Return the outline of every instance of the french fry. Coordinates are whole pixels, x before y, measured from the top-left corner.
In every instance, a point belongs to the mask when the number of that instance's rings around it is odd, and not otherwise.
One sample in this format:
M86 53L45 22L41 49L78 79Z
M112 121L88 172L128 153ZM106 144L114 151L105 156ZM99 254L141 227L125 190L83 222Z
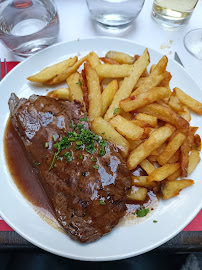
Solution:
M88 90L89 107L88 112L90 122L91 121L95 118L101 116L102 104L102 100L101 91L100 87L99 78L95 69L91 67L88 63L84 63L84 68L86 75Z
M152 163L146 159L144 160L140 163L140 165L144 171L148 174L151 174L155 169L156 171L156 169Z
M189 156L188 169L187 168L188 175L192 173L193 172L200 161L200 155L198 151L196 150L192 150Z
M157 160L160 165L163 165L167 163L175 153L180 148L184 141L186 137L185 135L179 132L177 132L175 136L170 141L167 145L162 153L158 156Z
M137 120L143 121L148 124L152 127L156 127L157 125L157 117L146 114L140 113L136 115L135 118Z
M81 75L81 87L83 94L83 98L86 110L88 111L89 109L89 102L88 93L88 89L86 75L84 70L82 70Z
M166 71L164 73L164 77L159 86L165 87L169 87L169 83L172 77L170 73Z
M102 108L101 115L102 117L111 103L114 97L114 96L118 89L118 84L117 80L114 80L110 82L103 91L102 94Z
M181 179L183 180L171 181L163 181L161 185L161 190L163 200L164 199L168 199L177 196L180 192L183 189L194 184L194 181L190 179Z
M149 124L141 120L131 120L131 122L137 126L142 127L142 128L149 127Z
M178 114L182 117L187 121L190 122L191 121L191 117L189 109L185 106L183 106L183 110L178 112Z
M86 61L88 56L85 56L82 58L73 65L69 67L68 67L63 71L57 75L52 79L49 80L44 83L49 84L50 84L50 85L59 83L64 81L72 74L76 72L78 68L82 65L84 61Z
M132 65L122 64L124 65L115 65L107 64L103 64L96 67L97 74L98 72L99 77L104 78L122 78L128 76L132 67Z
M150 70L150 72L151 74L156 66L156 64L152 64L154 65L151 65Z
M199 135L197 133L194 137L194 140L191 147L194 151L195 150L201 151L201 139Z
M75 73L74 73L67 78L67 85L69 86L70 96L70 101L77 100L78 100L83 103L84 103L83 98L83 93L81 87L81 77L79 73L77 72Z
M127 112L129 111L133 111L139 108L143 107L160 99L162 99L170 96L170 91L168 88L162 87L154 87L152 88L146 92L140 94L136 96L132 96L128 98L124 99L120 101L120 108Z
M185 119L180 116L168 106L169 107L166 107L157 103L153 103L141 108L140 108L136 111L143 113L149 114L154 116L158 118L159 119L172 124L175 126L184 133L187 134L189 129L189 124Z
M180 176L181 174L181 169L179 169L173 173L166 178L166 180L171 181L177 180Z
M194 99L185 93L180 89L176 87L173 91L174 95L176 95L180 101L190 109L196 113L200 115L202 115L202 103L201 103L198 101Z
M130 71L130 75L127 77L125 77L123 82L121 86L116 93L111 105L110 106L106 113L104 117L105 120L108 121L114 116L114 113L117 108L119 108L119 102L123 99L129 97L129 96L131 93L134 86L145 68L146 68L149 63L149 57L148 50L146 49L143 54L139 59L139 60L134 63ZM120 109L118 113L120 113L121 110Z
M98 134L105 139L109 140L107 141L112 141L120 150L123 157L127 157L129 150L129 142L112 127L110 123L106 121L102 118L100 117L98 117L94 119L92 123L92 128L94 132Z
M133 186L129 192L126 197L127 200L138 201L144 201L146 199L147 193L147 188L141 187L137 187Z
M133 140L137 140L141 138L143 134L144 130L142 128L135 125L130 121L126 120L126 119L119 115L117 115L108 122L120 133L120 134L129 139Z
M112 58L113 59L119 63L122 64L133 64L135 62L135 58L125 53L113 51L109 51L108 53L107 51L106 57Z
M131 119L132 121L133 115L131 113L127 112L125 112L122 110L120 114L121 116L130 121Z
M180 168L180 163L176 163L174 164L166 164L161 167L160 167L152 172L147 178L148 183L149 182L156 181L161 181L165 179L170 175L176 171Z
M129 140L128 138L127 142L128 140L130 147L129 145L129 150L130 152L136 149L138 145L142 144L142 143L145 141L141 139L139 140Z
M164 150L167 144L166 142L164 143L159 147L152 152L151 155L159 156ZM173 135L173 134L169 137L171 138Z
M118 65L120 64L115 60L111 58L107 57L102 57L99 59L105 63L105 64Z
M147 180L147 176L142 176L136 177L138 176L132 176L132 185L134 185L138 187L153 188L156 184L156 182L149 182L148 184Z
M168 100L168 105L174 110L178 112L183 111L183 106L182 104L176 96L172 95L171 94L169 101Z
M90 64L92 68L97 68L95 67L101 64L99 58L95 52L90 52L88 56L86 57L88 57L87 60L89 64Z
M174 154L167 162L169 164L180 162L180 149L178 149Z
M191 146L194 140L194 133L196 132L197 128L194 127L190 127L189 131L189 135L188 136L184 141L180 149L181 151L180 156L181 172L181 176L183 177L187 177L188 173L188 169L189 157L189 151L191 150Z
M154 87L158 86L161 82L163 80L164 76L163 74L153 75L155 74L150 74L149 76L145 78L140 78L143 79L144 79L143 85L142 83L136 90L132 92L131 96L136 96L147 91L153 87Z
M59 99L68 100L70 100L70 93L68 88L58 88L57 90L49 92L47 95L47 96Z
M77 59L76 55L75 57L69 59L61 62L57 64L51 66L44 69L38 73L34 75L27 78L28 80L33 82L44 83L47 81L52 79L59 74L63 72L66 68L70 67L76 63Z
M134 150L130 153L129 158L128 156L127 165L129 170L135 169L139 163L140 163L149 156L152 152L163 144L171 135L173 131L173 129L172 128L168 126L163 126L165 127L162 127L153 132L147 140L141 144Z
M143 84L143 82L144 84L147 79L147 77L140 77L134 87L134 90L141 86Z

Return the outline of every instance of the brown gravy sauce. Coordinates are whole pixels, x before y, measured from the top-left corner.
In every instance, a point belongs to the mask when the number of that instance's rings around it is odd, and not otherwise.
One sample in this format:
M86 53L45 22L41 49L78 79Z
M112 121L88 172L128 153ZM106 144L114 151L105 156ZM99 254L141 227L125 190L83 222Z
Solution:
M54 215L53 210L49 203L47 196L40 183L37 175L35 171L29 162L27 158L26 153L24 146L14 128L9 117L6 128L4 136L4 150L7 164L11 175L17 187L25 198L35 206L43 209L47 211L52 215Z
M9 119L6 128L4 136L4 150L7 164L11 175L17 187L25 198L35 206L35 208L40 216L42 218L52 227L62 232L60 226L54 218L54 212L50 204L47 196L43 188L38 179L38 177L35 171L28 160L24 146L15 130L13 126L10 117ZM127 202L127 209L125 217L120 221L120 225L124 225L129 226L139 222L146 218L136 218L132 213L136 211L141 205L150 209L150 212L156 208L158 204L158 199L156 195L151 191L149 191L146 200L140 204L139 202ZM139 167L137 170L133 171L133 175L139 176L144 174L143 170Z

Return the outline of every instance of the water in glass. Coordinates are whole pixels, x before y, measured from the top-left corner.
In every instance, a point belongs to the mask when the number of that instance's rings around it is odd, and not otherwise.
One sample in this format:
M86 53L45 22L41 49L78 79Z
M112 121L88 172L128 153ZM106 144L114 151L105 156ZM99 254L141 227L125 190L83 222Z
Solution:
M103 26L109 28L124 28L128 26L138 15L142 8L144 3L144 0L86 0L89 10L93 19Z
M2 3L0 0L0 37L3 43L11 50L16 54L22 56L26 57L52 44L56 41L58 35L59 29L59 22L56 8L52 0L4 0Z

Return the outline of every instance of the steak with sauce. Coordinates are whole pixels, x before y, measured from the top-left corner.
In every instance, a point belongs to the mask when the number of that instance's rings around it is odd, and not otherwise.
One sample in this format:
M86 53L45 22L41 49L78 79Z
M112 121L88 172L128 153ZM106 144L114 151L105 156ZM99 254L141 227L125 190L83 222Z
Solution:
M87 152L85 148L79 148L73 140L67 149L63 149L57 154L56 144L70 132L75 132L75 128L78 124L83 125L83 129L89 130L89 123L83 118L87 116L82 110L82 104L78 102L72 102L61 100L57 100L50 97L33 95L28 99L19 99L15 94L11 94L9 102L12 123L16 131L23 143L27 156L37 174L54 210L56 218L70 237L74 240L85 243L93 242L113 229L124 215L126 208L126 194L131 184L129 171L126 166L126 162L113 144L108 142L102 157L100 154L100 143L101 137L95 137L95 147L96 151L91 153ZM70 152L70 156L66 155L65 152Z

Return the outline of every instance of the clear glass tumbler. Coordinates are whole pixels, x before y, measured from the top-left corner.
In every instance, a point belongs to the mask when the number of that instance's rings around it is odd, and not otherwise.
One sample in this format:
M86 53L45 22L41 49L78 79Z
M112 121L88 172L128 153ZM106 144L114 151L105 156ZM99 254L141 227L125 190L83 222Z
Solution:
M154 0L153 6L152 17L155 21L163 27L169 29L176 29L185 26L188 22L198 1L199 0Z
M55 6L52 0L0 0L0 38L3 43L11 50L16 54L20 56L26 57L31 55L36 52L52 44L56 41L59 31L59 21L57 11Z
M98 23L106 28L124 28L130 25L138 15L142 9L144 2L144 0L86 0L88 8L90 12L93 19Z

